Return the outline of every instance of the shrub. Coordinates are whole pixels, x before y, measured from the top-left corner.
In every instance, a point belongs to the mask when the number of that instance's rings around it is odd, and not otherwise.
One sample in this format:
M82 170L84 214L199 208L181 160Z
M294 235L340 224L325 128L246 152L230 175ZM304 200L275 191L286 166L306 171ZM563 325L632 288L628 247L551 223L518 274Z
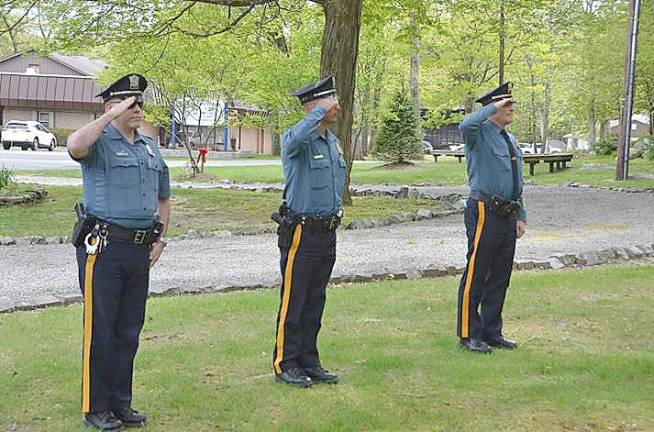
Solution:
M599 140L594 144L593 149L597 155L604 155L608 156L617 154L618 135L613 134L607 134L605 137Z
M58 128L51 128L53 129L49 129L52 134L54 134L57 141L57 146L62 146L62 147L66 145L66 142L70 134L72 134L75 130L76 129Z
M375 144L375 153L384 160L398 162L403 162L408 159L417 158L422 156L420 121L411 99L405 92L399 91L395 96L389 108L389 113L384 117L379 135Z
M13 171L10 169L3 166L0 166L0 189L2 189L8 187L12 182L13 184Z

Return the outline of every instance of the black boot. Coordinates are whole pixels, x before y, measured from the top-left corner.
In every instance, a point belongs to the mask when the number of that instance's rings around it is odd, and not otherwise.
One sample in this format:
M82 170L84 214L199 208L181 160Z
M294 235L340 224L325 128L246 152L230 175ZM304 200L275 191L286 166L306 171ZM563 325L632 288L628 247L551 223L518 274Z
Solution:
M109 431L116 430L122 428L123 424L120 419L115 416L113 412L109 411L104 411L100 412L94 412L85 414L84 419L84 423L87 427L101 430L105 430Z
M338 382L338 377L337 375L326 370L319 366L315 366L317 367L305 368L304 367L304 371L314 382L318 382L334 384Z
M485 342L492 347L493 347L512 350L512 349L516 349L518 347L518 343L516 341L500 336L501 337L491 340Z
M121 420L124 426L129 428L134 427L144 427L147 422L147 417L139 412L134 410L130 407L126 408L116 409L112 412Z
M460 338L460 346L465 349L472 352L479 353L485 353L483 354L491 353L492 349L487 343L479 339L471 338Z
M299 387L308 387L314 384L313 380L305 373L303 369L295 367L282 372L281 374L276 374L274 379L278 382L283 383Z

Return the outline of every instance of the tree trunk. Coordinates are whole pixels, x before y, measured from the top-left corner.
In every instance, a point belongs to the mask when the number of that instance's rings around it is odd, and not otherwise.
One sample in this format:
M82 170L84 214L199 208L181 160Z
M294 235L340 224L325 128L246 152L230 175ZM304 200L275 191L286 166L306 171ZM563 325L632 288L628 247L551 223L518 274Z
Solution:
M499 34L499 70L498 74L499 78L499 85L501 86L504 82L504 76L505 54L505 22L504 7L503 0L500 0L500 11Z
M324 0L325 26L323 34L320 71L322 77L331 74L335 76L337 89L341 102L341 110L335 130L336 135L340 139L347 165L343 201L344 205L352 205L352 200L349 192L350 176L353 157L351 135L353 120L353 114L354 92L356 80L356 65L358 52L361 21L362 0Z
M649 113L649 135L654 135L654 110L651 110Z
M544 151L549 149L548 140L549 142L549 117L551 102L551 85L548 81L545 86L545 93L544 104L543 108L541 112L541 143L542 141Z
M420 43L417 32L417 24L415 20L415 14L412 14L410 27L412 32L412 46L410 60L410 93L417 113L419 113L421 107L419 89L419 76L420 60L419 51Z
M605 120L600 122L600 129L599 134L600 140L602 140L606 139L608 134L609 124L607 120Z
M590 147L594 146L596 142L596 118L595 114L594 107L591 107L589 114L589 128L588 143Z

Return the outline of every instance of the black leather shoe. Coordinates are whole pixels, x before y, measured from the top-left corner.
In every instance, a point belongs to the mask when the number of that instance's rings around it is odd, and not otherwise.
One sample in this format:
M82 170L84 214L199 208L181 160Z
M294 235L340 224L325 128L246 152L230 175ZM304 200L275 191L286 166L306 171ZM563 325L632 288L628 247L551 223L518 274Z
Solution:
M465 349L472 352L478 353L482 353L486 354L492 352L492 348L485 342L481 340L473 338L460 338L460 346Z
M298 387L308 387L314 384L314 381L305 373L303 369L299 368L290 368L290 370L284 371L280 374L275 374L275 380L278 382L287 384Z
M90 413L85 414L84 419L84 423L87 427L96 429L97 430L102 430L113 431L118 430L122 428L123 424L120 419L115 416L113 412L109 411L104 411L100 412L96 412Z
M319 366L316 367L304 368L304 372L315 382L318 382L334 384L338 382L338 377L337 375L326 370Z
M495 339L488 341L485 342L492 347L494 347L504 349L515 349L518 347L518 343L516 341L500 336L500 338Z
M113 410L116 417L120 419L125 427L131 428L132 427L144 427L147 422L147 417L135 410L130 407L126 408Z

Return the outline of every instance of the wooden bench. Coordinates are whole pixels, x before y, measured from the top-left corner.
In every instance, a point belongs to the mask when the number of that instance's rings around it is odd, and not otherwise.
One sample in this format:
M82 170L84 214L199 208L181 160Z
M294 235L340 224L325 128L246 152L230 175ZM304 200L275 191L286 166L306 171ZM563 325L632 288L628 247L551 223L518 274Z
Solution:
M574 156L572 153L557 153L553 154L524 154L523 157L524 163L529 164L529 173L532 177L534 174L534 166L541 162L549 164L549 172L553 173L556 165L556 170L565 169L567 162L571 162Z
M572 161L574 155L571 153L555 153L553 154L523 154L523 159L524 163L529 165L529 174L534 177L534 166L540 163L549 164L549 172L552 173L556 170L559 170L567 168L566 163ZM460 164L465 156L464 151L438 150L434 150L429 153L434 157L434 161L437 163L439 156L447 156L456 157Z
M457 158L459 163L462 163L462 159L465 157L465 153L462 151L440 150L433 150L432 149L431 154L434 158L435 163L437 163L439 155L440 156L448 156L455 157Z

